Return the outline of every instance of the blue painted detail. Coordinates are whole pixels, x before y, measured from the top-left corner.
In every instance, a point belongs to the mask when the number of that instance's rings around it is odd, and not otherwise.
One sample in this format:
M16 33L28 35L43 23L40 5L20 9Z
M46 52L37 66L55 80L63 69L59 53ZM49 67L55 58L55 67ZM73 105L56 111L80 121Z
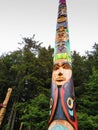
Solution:
M58 125L53 126L51 130L68 130L66 127L60 124L56 124Z
M73 115L73 110L69 110L69 113L72 117Z
M58 87L58 102L56 108L55 115L54 113L54 118L52 119L56 120L61 119L66 120L66 116L64 114L61 103L60 94L61 87Z
M67 25L67 22L61 22L63 23L58 23L56 29L59 29L60 26L64 26L66 29Z

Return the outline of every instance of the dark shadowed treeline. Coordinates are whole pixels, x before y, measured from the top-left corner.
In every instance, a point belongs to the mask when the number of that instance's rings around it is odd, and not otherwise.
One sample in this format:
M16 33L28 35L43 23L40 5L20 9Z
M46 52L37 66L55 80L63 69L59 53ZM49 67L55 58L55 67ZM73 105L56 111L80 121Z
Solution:
M22 39L22 43L19 43L21 49L19 49L13 52L11 52L5 55L1 55L0 58L0 103L2 103L5 97L8 88L10 87L14 88L10 99L2 126L1 130L46 130L47 128L49 114L49 110L51 82L52 71L53 59L52 54L53 56L53 47L52 49L50 45L47 49L44 47L42 47L40 42L35 40L34 36L31 38L24 38ZM73 61L72 66L73 72L73 76L75 87L76 98L77 106L77 113L79 126L79 130L94 130L98 129L98 44L95 43L93 47L91 52L87 52L86 51L85 56L82 56L78 53L76 51L72 52L72 57Z

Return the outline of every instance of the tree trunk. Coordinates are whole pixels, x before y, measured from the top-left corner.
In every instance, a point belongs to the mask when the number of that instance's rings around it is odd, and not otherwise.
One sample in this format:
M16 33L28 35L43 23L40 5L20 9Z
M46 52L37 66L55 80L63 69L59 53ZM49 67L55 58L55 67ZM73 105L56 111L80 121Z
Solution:
M14 128L15 119L16 115L16 110L14 110L12 121L10 130L13 130Z
M15 102L14 104L13 102L13 104L10 116L8 122L8 128L10 129L13 117L14 109Z

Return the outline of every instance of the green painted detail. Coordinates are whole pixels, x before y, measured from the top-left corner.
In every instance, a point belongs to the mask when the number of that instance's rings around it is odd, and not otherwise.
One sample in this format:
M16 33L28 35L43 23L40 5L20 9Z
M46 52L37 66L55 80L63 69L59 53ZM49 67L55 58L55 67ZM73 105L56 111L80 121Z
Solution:
M57 60L61 59L65 59L69 62L71 62L71 57L66 53L59 53L53 56L55 57L53 58L54 62Z
M67 27L66 31L68 34L69 31Z

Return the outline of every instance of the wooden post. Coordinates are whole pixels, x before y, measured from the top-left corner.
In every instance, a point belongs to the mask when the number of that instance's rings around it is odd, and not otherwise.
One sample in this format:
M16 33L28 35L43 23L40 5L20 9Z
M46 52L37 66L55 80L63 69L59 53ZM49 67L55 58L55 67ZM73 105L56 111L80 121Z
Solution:
M3 106L0 110L0 128L1 126L6 112L6 108L10 98L12 92L12 88L8 88L8 90L4 101L3 102Z

